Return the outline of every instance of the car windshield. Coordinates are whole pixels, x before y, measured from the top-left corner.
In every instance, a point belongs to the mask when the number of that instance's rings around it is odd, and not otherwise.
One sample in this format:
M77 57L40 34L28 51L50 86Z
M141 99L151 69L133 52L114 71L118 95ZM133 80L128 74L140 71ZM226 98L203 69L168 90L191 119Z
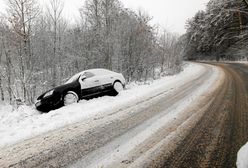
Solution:
M71 77L65 84L68 84L73 82L77 80L82 73L83 72L79 73Z
M77 80L80 76L81 75L85 76L86 78L90 78L94 76L96 76L92 73L87 71L82 71L84 72L81 72L71 77L65 84L68 84L73 82Z

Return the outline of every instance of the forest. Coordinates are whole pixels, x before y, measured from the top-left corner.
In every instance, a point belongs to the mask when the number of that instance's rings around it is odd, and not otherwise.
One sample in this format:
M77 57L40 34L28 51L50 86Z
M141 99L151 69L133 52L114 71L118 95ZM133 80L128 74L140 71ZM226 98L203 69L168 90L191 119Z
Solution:
M152 17L142 11L134 11L125 7L119 0L86 0L82 5L79 11L80 15L78 23L72 24L63 17L64 2L60 0L51 0L45 7L40 5L38 0L6 0L7 12L1 13L0 18L0 100L14 104L17 100L27 104L32 104L40 93L65 82L68 78L76 73L86 69L97 68L104 68L123 73L128 82L136 81L143 82L154 79L158 76L162 76L168 74L175 74L181 70L182 58L184 51L184 44L182 38L178 35L169 32L159 26L150 24ZM241 26L246 26L243 22Z
M187 33L183 36L186 47L184 53L184 57L190 60L234 60L248 60L248 44L247 46L248 38L248 0L210 0L207 4L206 10L197 12L194 17L188 20L186 27L187 27Z

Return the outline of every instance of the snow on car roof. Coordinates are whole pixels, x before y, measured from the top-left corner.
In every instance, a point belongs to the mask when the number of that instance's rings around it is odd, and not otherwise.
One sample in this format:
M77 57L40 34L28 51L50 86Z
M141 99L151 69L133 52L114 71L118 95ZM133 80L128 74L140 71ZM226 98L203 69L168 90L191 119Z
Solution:
M97 69L90 69L82 71L72 76L66 83L67 84L72 82L78 79L80 75L84 73L85 72L90 72L94 74L95 75L105 75L111 73L116 73L114 72L106 69L102 69L101 68Z
M90 72L96 75L102 75L111 73L115 73L114 72L106 69L102 69L98 68L100 69L91 69L83 71L84 72Z

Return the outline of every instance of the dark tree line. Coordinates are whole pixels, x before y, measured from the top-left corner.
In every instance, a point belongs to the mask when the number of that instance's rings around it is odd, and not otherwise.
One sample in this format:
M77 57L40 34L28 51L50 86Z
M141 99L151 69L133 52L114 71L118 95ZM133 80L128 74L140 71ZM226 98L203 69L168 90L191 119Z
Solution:
M12 103L17 99L21 99L27 103L32 103L39 94L50 88L65 82L70 76L80 71L91 68L105 68L123 73L128 82L133 81L144 81L154 78L156 72L164 73L165 71L175 73L180 70L182 45L180 38L178 36L165 31L160 32L156 27L149 24L151 19L148 15L141 11L137 12L124 8L121 2L117 0L87 0L80 10L81 18L77 25L72 25L62 17L63 9L63 3L59 0L51 0L44 10L39 5L36 0L7 0L7 14L0 16L0 95L1 101L7 101Z
M194 17L187 22L187 32L184 36L185 44L185 50L184 55L189 59L205 59L207 60L212 59L221 60L219 59L228 60L236 60L247 59L248 55L248 5L246 0L210 0L205 11L200 11L196 13Z

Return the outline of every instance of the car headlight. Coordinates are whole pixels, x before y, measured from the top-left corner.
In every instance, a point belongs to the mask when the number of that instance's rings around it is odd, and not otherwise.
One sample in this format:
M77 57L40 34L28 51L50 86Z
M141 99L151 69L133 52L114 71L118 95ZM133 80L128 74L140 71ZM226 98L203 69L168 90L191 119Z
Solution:
M49 96L53 95L54 90L52 90L48 92L44 95L44 98Z

